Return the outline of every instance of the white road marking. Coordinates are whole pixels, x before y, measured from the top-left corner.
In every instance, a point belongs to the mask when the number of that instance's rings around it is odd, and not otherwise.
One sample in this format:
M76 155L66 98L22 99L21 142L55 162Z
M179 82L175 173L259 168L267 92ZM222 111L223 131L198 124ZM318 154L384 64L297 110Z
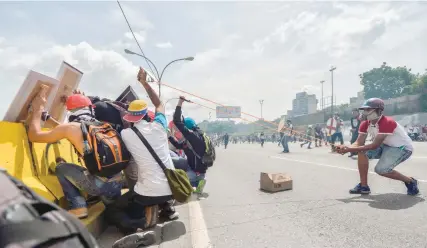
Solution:
M299 160L295 159L292 159L284 157L274 156L270 156L270 158L277 159L286 160L296 162L309 164L326 167L351 171L355 171L358 172L358 169L349 168L337 166L325 164L308 161ZM427 183L427 180L419 179L416 180L419 182ZM371 171L367 172L370 174L377 175L377 173Z
M425 156L411 156L411 158L420 159L427 159L427 157Z
M192 248L208 248L212 247L210 241L205 221L201 207L199 202L194 194L188 203L190 219L190 227L192 244Z

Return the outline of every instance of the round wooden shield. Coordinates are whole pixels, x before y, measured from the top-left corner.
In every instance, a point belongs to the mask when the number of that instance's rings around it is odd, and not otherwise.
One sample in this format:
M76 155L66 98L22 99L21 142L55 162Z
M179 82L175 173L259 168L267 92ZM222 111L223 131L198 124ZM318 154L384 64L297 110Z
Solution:
M174 121L170 121L168 125L168 126L171 131L172 136L175 137L176 140L180 142L184 141L184 138L182 134L178 129L173 122Z
M285 119L284 118L282 119L281 120L278 125L278 130L276 131L281 132L285 126Z
M327 133L328 135L332 135L336 132L337 126L337 120L336 120L333 118L329 118L326 123L326 127Z

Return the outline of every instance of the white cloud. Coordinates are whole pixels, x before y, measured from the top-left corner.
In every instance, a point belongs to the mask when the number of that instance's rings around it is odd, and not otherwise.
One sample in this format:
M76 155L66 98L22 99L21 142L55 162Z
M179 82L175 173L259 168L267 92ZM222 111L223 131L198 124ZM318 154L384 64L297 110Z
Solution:
M134 32L135 38L133 35L131 32L127 32L124 34L125 38L129 39L127 40L132 40L132 41L136 38L137 39L139 43L144 43L146 39L146 32L144 31L140 31L138 32Z
M165 49L168 48L172 48L173 46L171 42L163 42L165 43L160 43L156 44L156 47Z

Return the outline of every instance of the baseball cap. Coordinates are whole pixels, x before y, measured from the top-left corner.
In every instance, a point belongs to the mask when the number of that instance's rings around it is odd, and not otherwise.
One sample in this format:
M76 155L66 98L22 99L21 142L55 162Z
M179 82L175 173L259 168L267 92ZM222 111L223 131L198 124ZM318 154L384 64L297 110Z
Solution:
M148 112L148 108L147 103L143 100L133 100L129 105L127 113L124 117L123 115L123 119L128 122L140 122Z

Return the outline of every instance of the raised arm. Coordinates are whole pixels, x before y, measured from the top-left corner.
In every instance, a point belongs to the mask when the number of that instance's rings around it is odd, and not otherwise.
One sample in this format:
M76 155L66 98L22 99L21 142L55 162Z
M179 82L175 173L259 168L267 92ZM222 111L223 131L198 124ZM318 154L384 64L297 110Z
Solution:
M138 75L138 80L142 85L145 89L151 101L155 107L155 109L156 113L160 113L165 114L165 109L158 95L157 94L150 85L146 82L147 74L146 72L141 66Z
M67 129L66 124L58 125L51 130L47 131L42 131L40 122L42 118L42 114L44 110L46 102L48 89L49 87L46 85L42 85L40 91L35 97L31 104L32 108L32 111L29 126L28 135L30 142L45 143L53 143L58 141L66 137Z

